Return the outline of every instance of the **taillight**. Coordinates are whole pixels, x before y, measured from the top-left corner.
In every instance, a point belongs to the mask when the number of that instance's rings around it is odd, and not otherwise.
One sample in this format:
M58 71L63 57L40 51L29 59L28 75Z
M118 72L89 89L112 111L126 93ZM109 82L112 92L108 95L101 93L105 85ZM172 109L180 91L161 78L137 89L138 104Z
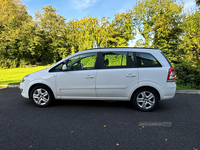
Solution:
M175 80L175 72L174 68L171 67L168 72L167 82L174 82Z

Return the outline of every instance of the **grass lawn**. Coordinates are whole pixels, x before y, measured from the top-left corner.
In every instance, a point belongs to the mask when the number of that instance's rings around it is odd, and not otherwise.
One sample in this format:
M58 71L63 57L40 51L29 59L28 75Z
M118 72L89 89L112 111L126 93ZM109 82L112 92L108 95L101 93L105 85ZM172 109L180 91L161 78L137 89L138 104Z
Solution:
M50 67L48 66L38 66L38 67L22 68L6 69L0 69L0 85L16 84L19 84L24 76L31 73L44 69Z
M193 88L189 85L177 85L176 90L200 90L200 89Z

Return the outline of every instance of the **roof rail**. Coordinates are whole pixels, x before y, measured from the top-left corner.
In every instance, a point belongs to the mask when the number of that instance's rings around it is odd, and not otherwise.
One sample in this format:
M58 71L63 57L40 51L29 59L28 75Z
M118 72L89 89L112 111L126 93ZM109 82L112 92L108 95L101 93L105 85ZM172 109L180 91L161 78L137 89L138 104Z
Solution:
M113 49L120 48L133 49L145 49L158 50L158 48L152 48L138 47L111 47L107 48L98 48L86 49L84 50L89 50L102 49Z

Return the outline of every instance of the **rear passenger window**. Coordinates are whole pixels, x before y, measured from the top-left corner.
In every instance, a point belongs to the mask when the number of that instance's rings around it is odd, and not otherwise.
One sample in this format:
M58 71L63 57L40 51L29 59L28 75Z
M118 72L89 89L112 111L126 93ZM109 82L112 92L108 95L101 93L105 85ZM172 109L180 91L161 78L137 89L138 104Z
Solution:
M137 63L138 67L162 67L158 60L153 56L151 54L147 53L138 53L137 51L136 55L137 59Z
M102 69L117 68L127 68L134 67L134 56L132 52L103 52L102 55L102 60L101 67Z
M101 68L105 69L110 68L124 68L126 67L127 57L127 52L104 52L103 54L103 58L101 66Z

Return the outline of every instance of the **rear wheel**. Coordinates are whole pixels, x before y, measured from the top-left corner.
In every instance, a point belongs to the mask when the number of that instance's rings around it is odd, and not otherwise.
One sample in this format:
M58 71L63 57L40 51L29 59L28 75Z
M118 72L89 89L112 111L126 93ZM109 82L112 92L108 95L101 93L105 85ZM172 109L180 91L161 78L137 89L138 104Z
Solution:
M152 89L148 88L144 88L139 90L134 94L134 95L132 99L132 102L136 108L137 107L140 110L145 111L149 111L155 108L158 102L158 94Z
M43 85L39 85L35 87L31 90L30 99L31 97L31 99L37 106L42 107L48 106L48 105L53 101L54 97L50 89L47 87Z

